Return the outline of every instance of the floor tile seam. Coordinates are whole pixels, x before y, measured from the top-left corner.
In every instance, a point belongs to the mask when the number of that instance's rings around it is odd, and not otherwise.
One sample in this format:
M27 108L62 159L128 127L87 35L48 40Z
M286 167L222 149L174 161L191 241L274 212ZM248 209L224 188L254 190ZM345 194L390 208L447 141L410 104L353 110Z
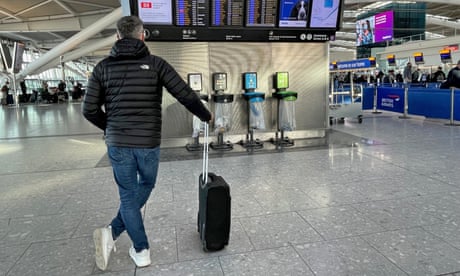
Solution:
M456 272L452 272L443 274L438 274L434 276L458 276L456 275L460 274L460 271L454 271Z
M438 225L439 224L431 224L429 225L424 225L420 226L424 231L432 235L449 245L460 252L460 247L458 247L452 244L452 243L438 235L431 231L425 228L426 227Z
M320 231L319 231L305 218L297 211L295 213L308 225L320 236L323 241L324 241L328 240L322 235Z
M378 254L392 264L402 272L406 274L407 275L411 275L405 271L401 268L395 263L393 262L381 252L366 240L361 237L366 235L357 235L355 236L350 236L333 239L322 241L318 241L303 243L292 243L294 250L296 246L301 246L309 244L311 245L314 244L318 244L322 243L322 244L340 241L343 240L348 240L353 238L357 238L370 247ZM301 253L300 255L297 250L296 251L303 260ZM303 261L306 262L306 260Z
M444 181L443 180L434 178L427 174L407 167L405 167L397 163L394 163L387 160L383 160L372 155L373 154L365 153L363 152L362 154L377 160L382 161L386 163L394 166L398 168L403 169L407 171L415 174L420 176L430 178L431 180L438 181L442 182L443 184L447 184L451 186L448 182Z
M362 237L367 235L361 235L357 237L371 248L375 250L375 252L376 252L390 263L394 265L399 270L407 275L411 275L401 267L394 261L390 258L388 257L382 252L372 244ZM367 234L370 235L372 234ZM373 235L375 235L374 233Z
M303 258L301 253L297 250L296 245L297 244L289 242L289 245L294 251L300 259L308 268L312 274L312 275L316 275L316 274L313 269L308 263L306 259Z
M418 225L414 226L399 228L395 229L393 228L389 228L378 221L378 218L374 218L374 216L369 215L365 213L364 213L355 206L352 205L358 205L356 204L351 204L350 207L353 208L366 219L371 221L378 225L384 229L384 231L376 232L378 233L382 233L387 232L396 231L404 229L410 229L420 227L422 227L422 225ZM368 234L362 234L360 235L356 235L359 236L364 236ZM418 207L417 210L419 210Z
M11 264L11 266L6 273L5 276L8 276L11 272L13 269L19 262L24 256L28 250L29 250L33 243L29 243L27 247L24 250L20 256L19 255L12 266Z
M460 252L460 249L447 242L443 239L432 233L423 228L423 224L418 226L410 227L406 228L402 228L394 230L382 232L381 233L395 232L399 231L403 231L415 229L419 229L424 232L430 236L435 238L442 242L446 243L447 245ZM407 274L409 275L410 274L401 268L389 258L387 257L363 237L367 236L374 235L376 234L365 234L363 235L359 235L362 240L368 244L383 256L389 261L391 262L402 271ZM445 275L448 275L456 272L450 272L452 273L448 273ZM446 274L441 274L444 275Z

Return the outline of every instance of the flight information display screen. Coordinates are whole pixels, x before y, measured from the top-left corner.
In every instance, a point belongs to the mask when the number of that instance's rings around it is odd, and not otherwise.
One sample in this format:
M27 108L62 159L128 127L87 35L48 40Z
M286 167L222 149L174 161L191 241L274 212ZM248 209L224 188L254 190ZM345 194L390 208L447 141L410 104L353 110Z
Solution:
M278 0L247 0L246 15L246 27L262 27L264 26L269 27L276 27L276 22L278 6Z
M211 26L243 26L244 18L244 0L213 0L211 4L212 19Z
M175 16L176 18L175 25L180 26L208 26L208 14L207 1L203 0L177 0L175 7Z
M137 3L138 17L146 24L171 25L172 25L172 1L166 0L139 0Z
M335 39L335 32L340 29L343 12L343 4L345 0L126 0L121 2L125 14L129 13L138 16L144 23L145 37L146 41L235 41L258 42L322 42Z

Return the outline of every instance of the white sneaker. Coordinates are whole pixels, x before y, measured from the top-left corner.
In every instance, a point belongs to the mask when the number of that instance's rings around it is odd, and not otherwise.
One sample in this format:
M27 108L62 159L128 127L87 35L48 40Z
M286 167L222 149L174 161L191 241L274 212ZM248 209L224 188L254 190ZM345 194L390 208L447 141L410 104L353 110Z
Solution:
M93 236L96 252L95 254L96 264L98 268L104 271L107 267L111 252L116 250L115 245L115 241L113 240L111 226L103 228L99 228L94 231Z
M150 251L149 249L145 249L140 252L136 252L135 248L133 247L132 246L129 250L129 254L132 260L133 260L137 267L145 267L150 265L151 263L150 255Z

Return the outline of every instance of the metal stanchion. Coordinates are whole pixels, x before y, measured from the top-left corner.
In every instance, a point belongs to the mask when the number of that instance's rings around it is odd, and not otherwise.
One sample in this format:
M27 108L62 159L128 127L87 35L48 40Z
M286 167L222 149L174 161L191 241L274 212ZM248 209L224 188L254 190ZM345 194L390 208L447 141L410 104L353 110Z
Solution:
M373 110L372 114L379 114L383 112L377 110L377 101L378 97L377 92L378 94L378 89L377 85L375 85L374 92Z
M450 122L445 125L456 126L460 126L460 124L456 123L454 123L454 103L455 87L450 87L451 91L451 105L450 118Z
M401 119L410 119L410 117L408 115L408 92L409 84L406 83L405 85L404 94L404 108L403 115L398 117Z

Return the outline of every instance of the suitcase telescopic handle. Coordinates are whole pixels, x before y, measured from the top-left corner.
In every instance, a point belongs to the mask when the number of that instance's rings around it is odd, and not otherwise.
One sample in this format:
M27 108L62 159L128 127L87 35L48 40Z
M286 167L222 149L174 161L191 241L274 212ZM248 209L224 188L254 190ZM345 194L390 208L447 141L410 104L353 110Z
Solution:
M209 142L208 144L209 138L209 126L208 122L204 122L204 132L203 151L203 163L202 182L204 186L207 184L208 176L208 166L209 146Z

